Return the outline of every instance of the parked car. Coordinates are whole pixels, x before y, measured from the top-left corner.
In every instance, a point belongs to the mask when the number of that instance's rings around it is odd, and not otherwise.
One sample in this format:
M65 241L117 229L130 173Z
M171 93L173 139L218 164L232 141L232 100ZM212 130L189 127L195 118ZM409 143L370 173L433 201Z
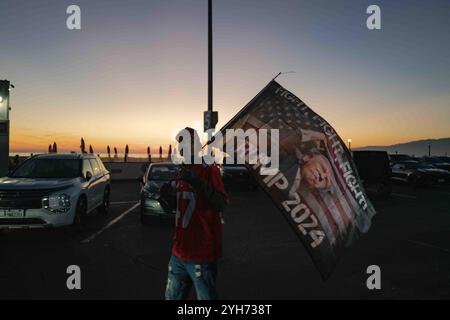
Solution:
M389 154L390 165L392 166L396 163L406 161L415 161L415 158L411 156L404 154Z
M104 213L108 213L110 197L110 175L99 158L93 155L83 154L50 154L46 155L37 155L27 159L6 177L0 178L0 229L15 228L31 228L60 227L75 224L80 224L87 215L97 209Z
M392 172L389 163L389 158L387 152L381 151L352 151L353 159L358 171L359 176L362 180L367 193L379 197L385 198L389 196L392 190L391 177Z
M450 163L450 157L448 156L438 156L437 158L441 160L441 161L446 163Z
M447 163L444 159L444 157L422 157L420 160L420 161L433 166L437 168L445 170L450 171L450 161L449 159Z
M408 183L414 186L421 186L444 185L450 183L450 172L445 170L439 169L431 165L415 161L405 161L395 164L392 168L392 179L396 181L400 181Z
M173 192L166 197L162 198L161 195L162 188L164 188L174 180L179 170L179 166L172 163L164 162L166 163L154 163L150 164L144 176L141 180L142 186L140 195L141 203L141 221L144 225L148 221L151 216L155 217L170 216L176 214L176 195L169 187L167 192Z
M221 164L220 169L225 189L229 190L238 189L240 190L245 189L254 191L258 188L258 184L252 174L246 166L241 164Z

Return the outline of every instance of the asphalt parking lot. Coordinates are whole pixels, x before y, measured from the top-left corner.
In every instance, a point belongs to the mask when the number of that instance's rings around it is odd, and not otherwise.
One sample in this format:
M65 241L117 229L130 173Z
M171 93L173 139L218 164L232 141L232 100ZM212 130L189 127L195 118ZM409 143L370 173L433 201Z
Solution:
M331 278L324 282L301 244L270 200L263 192L234 191L230 193L231 203L224 215L224 257L220 264L219 289L223 299L311 299L315 298L336 299L450 299L450 189L414 189L408 186L396 185L391 199L374 201L377 212L371 230L344 255ZM173 228L173 220L156 221L148 226L141 226L137 204L139 185L135 182L113 183L111 212L107 216L93 215L83 229L28 230L14 231L0 236L0 299L163 299ZM79 265L82 273L82 290L68 290L66 286L66 268L70 265ZM368 290L366 286L366 268L373 263L381 267L381 290Z

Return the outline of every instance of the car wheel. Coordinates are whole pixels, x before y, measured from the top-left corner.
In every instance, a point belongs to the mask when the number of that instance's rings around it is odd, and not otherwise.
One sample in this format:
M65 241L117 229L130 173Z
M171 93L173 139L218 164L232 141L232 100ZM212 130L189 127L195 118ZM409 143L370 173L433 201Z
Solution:
M73 225L78 226L82 225L87 215L87 202L85 197L83 196L81 197L80 197L77 203L76 209L76 213L74 218Z
M110 191L109 187L107 187L104 192L104 194L102 204L99 208L100 213L105 214L107 214L109 210L110 204Z

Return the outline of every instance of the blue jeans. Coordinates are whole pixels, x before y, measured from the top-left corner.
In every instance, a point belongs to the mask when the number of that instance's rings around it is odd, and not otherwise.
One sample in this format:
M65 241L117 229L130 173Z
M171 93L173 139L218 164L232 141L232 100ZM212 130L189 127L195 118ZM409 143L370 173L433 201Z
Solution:
M216 288L217 266L217 262L207 263L200 263L183 261L174 255L172 255L170 259L168 269L168 277L165 296L166 300L186 300L190 289L194 286L199 300L218 300L219 298Z

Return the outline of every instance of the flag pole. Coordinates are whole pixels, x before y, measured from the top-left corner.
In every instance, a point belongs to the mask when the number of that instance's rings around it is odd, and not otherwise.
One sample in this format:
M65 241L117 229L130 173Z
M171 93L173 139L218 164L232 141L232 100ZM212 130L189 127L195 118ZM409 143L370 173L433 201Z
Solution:
M283 73L281 72L280 72L271 80L273 81L279 76Z

